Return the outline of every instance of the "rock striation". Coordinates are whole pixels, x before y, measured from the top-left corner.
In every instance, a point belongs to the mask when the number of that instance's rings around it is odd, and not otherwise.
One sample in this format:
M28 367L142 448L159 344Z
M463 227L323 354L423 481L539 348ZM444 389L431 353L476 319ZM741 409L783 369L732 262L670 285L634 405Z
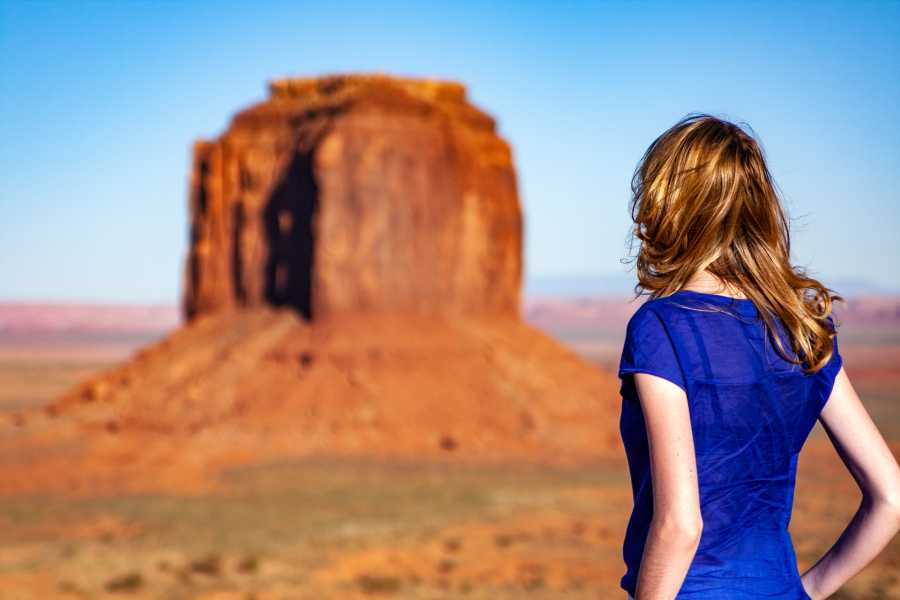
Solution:
M522 218L510 147L497 133L494 119L466 101L466 88L459 83L373 74L277 79L269 82L269 98L236 114L224 134L216 140L195 142L190 186L190 248L186 263L183 309L186 318L232 306L289 305L308 319L337 312L394 310L519 315L522 269Z

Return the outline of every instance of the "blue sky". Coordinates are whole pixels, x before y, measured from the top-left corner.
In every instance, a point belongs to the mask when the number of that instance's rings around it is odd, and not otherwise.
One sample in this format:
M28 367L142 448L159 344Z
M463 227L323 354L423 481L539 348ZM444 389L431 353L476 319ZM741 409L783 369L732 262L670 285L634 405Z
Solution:
M0 2L0 204L0 299L175 302L179 296L187 235L187 180L192 140L221 134L234 111L265 98L267 80L276 76L376 70L404 75L442 77L465 82L472 101L499 119L500 133L512 143L526 219L526 276L633 276L627 263L629 180L648 143L687 112L702 111L750 124L760 137L792 222L792 259L831 286L849 279L862 279L900 290L900 2L721 3L433 2L414 3L192 2Z

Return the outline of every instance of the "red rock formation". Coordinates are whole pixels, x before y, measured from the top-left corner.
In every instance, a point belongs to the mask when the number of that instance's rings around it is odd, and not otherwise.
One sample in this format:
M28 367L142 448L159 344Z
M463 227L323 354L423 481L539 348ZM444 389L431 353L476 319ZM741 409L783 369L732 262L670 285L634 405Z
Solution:
M484 461L580 461L622 456L617 436L618 381L519 318L522 223L509 147L495 133L493 120L465 102L464 88L458 84L362 76L273 82L271 99L238 114L221 140L197 143L191 198L191 239L184 304L187 324L137 353L130 360L82 383L41 411L12 415L5 431L0 428L0 494L64 487L80 491L202 488L209 475L233 465L315 455L345 455L396 459Z
M195 143L190 205L191 231L183 310L187 318L229 306L292 305L307 317L342 311L397 310L518 315L520 309L522 221L510 148L496 133L494 119L467 103L465 88L458 83L368 75L272 80L269 99L238 113L220 139Z

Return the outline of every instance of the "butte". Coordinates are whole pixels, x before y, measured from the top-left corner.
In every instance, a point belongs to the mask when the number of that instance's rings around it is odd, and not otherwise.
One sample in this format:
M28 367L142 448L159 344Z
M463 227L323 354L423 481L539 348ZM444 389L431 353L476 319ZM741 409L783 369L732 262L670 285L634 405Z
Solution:
M189 184L189 246L183 272L183 326L133 354L129 360L85 381L35 414L17 414L4 443L6 489L26 490L60 486L87 491L110 488L187 490L225 467L310 456L474 462L619 460L617 379L521 319L523 221L511 148L498 134L495 119L471 104L461 83L369 73L270 80L268 98L237 113L220 138L195 142Z

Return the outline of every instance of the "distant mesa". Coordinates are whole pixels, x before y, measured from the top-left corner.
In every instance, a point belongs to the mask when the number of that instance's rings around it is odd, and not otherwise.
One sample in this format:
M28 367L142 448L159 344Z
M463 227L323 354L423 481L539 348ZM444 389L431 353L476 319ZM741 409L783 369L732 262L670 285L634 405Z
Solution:
M184 268L183 327L139 350L130 360L80 384L42 410L9 419L14 435L0 435L0 454L7 457L0 492L36 491L55 487L90 493L107 490L202 490L216 482L215 473L232 466L311 456L490 462L515 460L567 462L619 456L617 379L520 319L523 222L510 146L497 134L494 119L469 103L460 83L369 74L273 80L268 99L237 113L221 138L195 142L189 190L190 244Z
M489 314L519 314L522 271L522 218L510 148L496 133L494 119L467 103L465 87L458 83L423 79L404 79L380 75L342 75L319 78L289 78L270 81L270 99L239 112L220 139L195 143L190 197L191 233L183 308L187 319L227 306L291 305L307 318L343 311L405 310Z

